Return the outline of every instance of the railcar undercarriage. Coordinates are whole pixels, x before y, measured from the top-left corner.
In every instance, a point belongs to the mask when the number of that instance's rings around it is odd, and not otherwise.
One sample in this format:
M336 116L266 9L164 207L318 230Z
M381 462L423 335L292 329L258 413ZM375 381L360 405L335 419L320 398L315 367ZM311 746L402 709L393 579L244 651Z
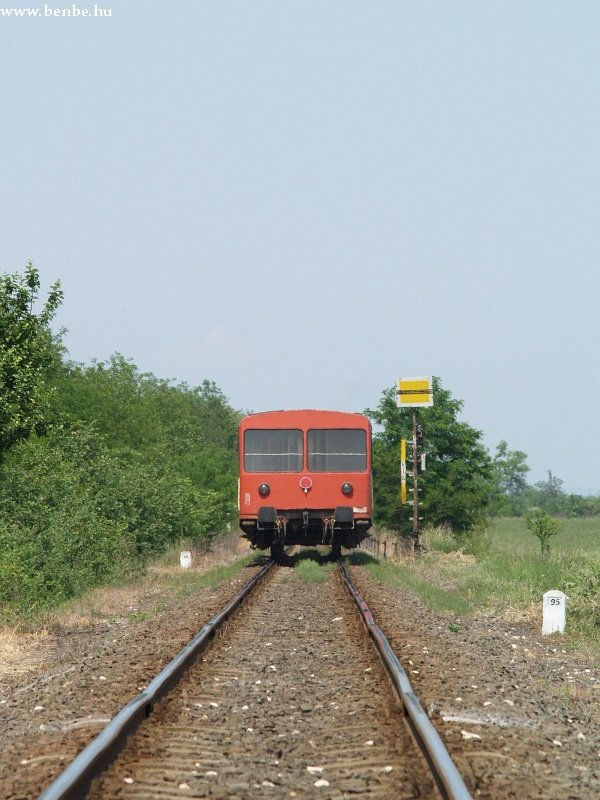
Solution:
M244 536L249 539L253 547L264 549L270 548L272 557L279 561L283 559L284 547L294 545L314 546L319 545L329 545L332 549L332 557L336 559L340 557L342 547L349 549L357 547L366 536L372 521L366 518L355 518L352 506L339 506L334 509L316 510L277 510L273 507L263 506L259 508L257 519L240 520L240 524Z

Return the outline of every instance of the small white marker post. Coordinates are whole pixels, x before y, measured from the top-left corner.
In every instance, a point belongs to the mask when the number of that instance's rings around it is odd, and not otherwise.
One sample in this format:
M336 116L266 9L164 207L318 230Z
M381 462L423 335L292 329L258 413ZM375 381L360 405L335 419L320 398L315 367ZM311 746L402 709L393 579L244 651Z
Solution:
M555 633L563 633L565 628L566 618L566 595L562 592L558 590L550 590L543 595L543 618L542 635L549 635Z
M182 551L180 554L180 566L183 568L187 568L191 567L192 561L192 555L190 551Z

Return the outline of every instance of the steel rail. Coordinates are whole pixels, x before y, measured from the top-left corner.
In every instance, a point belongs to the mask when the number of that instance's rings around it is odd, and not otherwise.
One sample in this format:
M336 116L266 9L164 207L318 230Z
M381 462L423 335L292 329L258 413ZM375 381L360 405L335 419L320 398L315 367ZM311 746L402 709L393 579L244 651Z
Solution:
M352 581L345 565L340 560L339 565L346 586L357 607L369 634L385 666L401 705L410 728L429 765L439 790L444 800L472 800L472 796L465 785L462 777L437 732L414 693L407 675L382 631L376 623L369 608Z
M205 625L161 672L150 682L146 689L125 705L100 733L39 796L39 800L73 800L84 796L91 782L102 770L123 749L126 740L151 713L154 706L178 681L184 672L203 651L219 629L240 606L276 562L269 561L235 596L232 600Z

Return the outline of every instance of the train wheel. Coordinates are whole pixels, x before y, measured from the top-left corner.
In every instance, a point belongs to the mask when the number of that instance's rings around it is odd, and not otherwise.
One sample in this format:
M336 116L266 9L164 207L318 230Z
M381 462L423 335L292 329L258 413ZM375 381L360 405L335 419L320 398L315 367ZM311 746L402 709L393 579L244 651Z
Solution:
M271 557L275 562L279 564L284 563L287 557L285 553L284 548L281 542L276 542L272 544L270 549Z

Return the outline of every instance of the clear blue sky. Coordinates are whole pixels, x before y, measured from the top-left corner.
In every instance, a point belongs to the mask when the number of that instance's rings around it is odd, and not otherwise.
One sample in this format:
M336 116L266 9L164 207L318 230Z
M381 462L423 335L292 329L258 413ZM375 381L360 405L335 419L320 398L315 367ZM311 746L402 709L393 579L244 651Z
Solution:
M112 17L0 17L1 156L0 272L22 270L30 258L41 271L46 285L60 277L66 295L59 319L72 359L85 362L121 351L145 370L194 383L213 379L238 409L317 407L359 410L376 405L382 391L400 375L436 375L464 404L464 419L482 431L491 450L502 439L527 453L533 482L552 470L571 491L600 492L599 453L599 144L600 6L599 2L392 2L340 0L178 1L100 0ZM71 9L73 5L54 0L49 8ZM92 1L75 5L93 12Z

